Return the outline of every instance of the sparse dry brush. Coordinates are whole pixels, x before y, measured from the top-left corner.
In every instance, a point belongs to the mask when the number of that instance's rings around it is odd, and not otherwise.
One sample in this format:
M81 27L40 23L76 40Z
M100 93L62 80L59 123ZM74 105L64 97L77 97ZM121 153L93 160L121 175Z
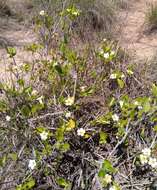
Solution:
M146 14L146 22L150 31L153 31L157 29L157 3L152 3L149 8Z
M9 6L8 5L6 0L1 0L0 3L0 16L11 16L12 14L12 12Z
M27 190L31 189L86 190L114 190L145 189L150 186L152 180L156 178L157 161L156 156L157 121L156 117L157 109L157 87L154 83L150 86L144 86L145 82L140 72L137 71L137 66L129 64L129 59L114 41L103 39L96 45L84 47L81 53L77 48L72 47L71 42L73 32L71 32L71 23L78 21L81 14L80 9L74 5L69 7L65 6L59 14L62 19L60 23L64 26L61 31L56 30L56 23L52 22L53 17L49 13L47 9L43 10L35 17L36 29L42 36L42 42L26 46L25 50L31 53L34 58L31 62L25 63L19 67L16 61L16 49L11 47L6 48L7 53L12 62L9 67L10 71L10 84L6 84L1 82L0 87L1 92L0 109L0 115L1 119L0 126L0 189L6 189ZM49 43L55 42L55 48L50 48ZM49 40L49 34L53 34L50 41ZM64 34L62 38L60 36L60 31Z
M62 27L60 21L61 21L60 16L58 18L58 13L64 11L62 10L66 7L71 7L74 3L78 9L79 9L81 13L79 17L75 18L74 20L70 20L70 24L68 24L68 30L72 31L73 33L73 37L78 38L78 41L82 40L84 42L88 41L89 42L100 39L105 38L112 38L115 31L116 22L118 18L117 17L117 9L127 3L126 2L119 0L104 0L106 1L100 0L95 1L91 0L77 0L71 1L73 0L61 1L46 1L36 0L38 1L34 1L35 6L37 11L39 11L43 6L45 10L46 8L47 13L52 16L54 25L51 25L51 27L55 27L55 29L59 30L63 28L63 24ZM65 29L67 27L65 23L64 28ZM54 30L54 28L50 28L49 30ZM65 20L68 17L64 17ZM60 33L62 33L61 30ZM51 34L49 37L50 38Z

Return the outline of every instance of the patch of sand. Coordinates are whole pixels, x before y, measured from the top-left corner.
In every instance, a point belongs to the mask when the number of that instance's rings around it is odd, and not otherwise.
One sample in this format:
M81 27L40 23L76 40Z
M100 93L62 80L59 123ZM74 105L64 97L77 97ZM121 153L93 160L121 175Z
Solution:
M120 14L122 22L120 32L119 42L122 47L129 51L133 54L135 59L141 60L146 59L151 59L151 58L157 50L157 32L149 33L148 34L145 32L146 28L145 29L146 13L151 3L153 3L157 2L156 0L132 0L129 2L129 6L128 10L123 10Z

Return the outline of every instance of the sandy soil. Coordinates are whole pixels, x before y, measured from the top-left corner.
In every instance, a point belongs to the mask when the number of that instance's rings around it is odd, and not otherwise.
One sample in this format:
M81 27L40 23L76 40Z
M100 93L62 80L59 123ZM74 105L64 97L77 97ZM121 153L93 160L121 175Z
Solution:
M157 50L157 31L150 33L146 32L146 13L151 4L157 2L156 0L130 0L128 10L124 10L120 13L121 21L121 25L119 41L121 46L129 51L133 54L135 59L141 60L146 59L151 59L151 58Z
M153 55L157 52L157 31L150 33L146 32L145 21L145 15L151 3L157 2L157 0L129 0L129 4L128 9L123 9L120 13L120 24L119 22L120 30L118 36L119 44L133 55L133 59L138 60L142 60L151 59ZM0 60L0 80L4 80L8 77L5 71L7 67L8 57L7 59L5 48L4 50L4 45L13 45L17 50L17 54L16 59L19 64L21 64L25 61L32 60L29 54L23 51L24 44L25 45L36 41L37 39L32 29L26 25L22 21L22 23L15 19L11 18L2 18L0 21ZM18 11L21 15L21 11L30 13L28 12L32 10L30 10L27 4L29 0L8 0L11 7L14 11Z
M25 61L29 61L31 60L31 56L25 51L24 50L24 46L32 43L36 41L37 39L34 32L33 31L32 27L23 21L19 22L20 18L12 16L10 17L2 17L0 20L0 81L5 81L8 79L9 75L7 71L8 69L8 65L11 61L8 57L6 53L5 47L7 46L11 46L15 47L17 51L16 60L18 64L19 65L23 63ZM18 0L8 0L8 4L10 5L11 10L13 10L16 14L20 14L21 12L22 11L26 13L30 13L28 12L31 11L27 5L27 0L22 0L24 1Z

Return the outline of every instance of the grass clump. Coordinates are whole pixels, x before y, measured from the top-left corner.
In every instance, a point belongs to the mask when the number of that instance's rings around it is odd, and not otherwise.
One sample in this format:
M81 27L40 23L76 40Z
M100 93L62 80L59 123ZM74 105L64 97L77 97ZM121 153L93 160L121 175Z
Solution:
M157 4L156 3L152 3L154 4L151 4L149 9L147 13L146 14L146 22L150 30L150 31L156 29L157 29Z
M75 0L70 0L66 1L63 3L59 1L43 1L37 0L39 1L34 1L34 3L40 5L39 8L40 6L39 10L42 7L46 7L48 14L53 16L54 20L53 21L58 23L58 17L56 17L57 14L67 7L69 7L73 5L78 8L81 12L80 16L76 19L71 22L70 26L72 31L80 37L80 39L88 41L92 40L93 37L98 36L109 38L112 36L112 32L114 32L113 25L116 21L116 13L117 3L113 1L107 0L106 1L100 0L96 1L90 0L79 0L81 1Z

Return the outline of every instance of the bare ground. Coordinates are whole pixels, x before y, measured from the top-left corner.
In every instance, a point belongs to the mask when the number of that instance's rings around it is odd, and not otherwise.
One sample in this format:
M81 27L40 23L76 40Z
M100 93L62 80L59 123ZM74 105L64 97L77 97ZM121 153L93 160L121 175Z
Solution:
M157 31L150 33L147 32L145 19L147 10L151 4L157 2L156 0L132 0L129 2L129 6L128 10L124 10L120 13L121 21L121 25L119 41L120 45L124 48L131 52L135 60L151 59L151 58L157 50Z
M129 51L135 60L144 60L151 59L157 51L157 31L150 33L146 32L145 18L145 14L151 3L157 2L157 0L130 0L128 9L123 9L120 14L120 20L121 20L119 24L120 28L120 36L118 37L119 43L122 47ZM36 41L36 37L31 27L26 24L28 23L23 22L19 22L19 20L14 18L1 18L0 23L1 27L0 28L0 62L1 66L0 75L0 80L6 80L7 76L5 71L7 67L8 58L6 56L5 45L9 45L14 46L17 50L17 54L16 59L18 64L22 64L22 61L27 61L31 60L30 55L23 50L24 45L31 43ZM20 15L22 14L22 12L27 14L31 13L31 9L28 5L28 0L8 0L9 4L10 4L12 9Z
M37 38L36 37L31 26L31 25L25 22L23 18L20 18L20 14L27 14L22 16L27 17L31 11L31 10L27 3L27 0L22 0L24 1L18 0L8 0L8 5L10 5L10 9L17 15L15 16L6 17L8 16L1 17L0 22L0 72L0 80L2 81L6 81L9 77L9 75L7 71L8 69L8 64L11 60L8 57L6 53L6 46L11 46L15 47L17 51L16 60L19 66L22 62L31 60L31 55L27 53L29 52L24 51L24 46L29 44L35 42Z

